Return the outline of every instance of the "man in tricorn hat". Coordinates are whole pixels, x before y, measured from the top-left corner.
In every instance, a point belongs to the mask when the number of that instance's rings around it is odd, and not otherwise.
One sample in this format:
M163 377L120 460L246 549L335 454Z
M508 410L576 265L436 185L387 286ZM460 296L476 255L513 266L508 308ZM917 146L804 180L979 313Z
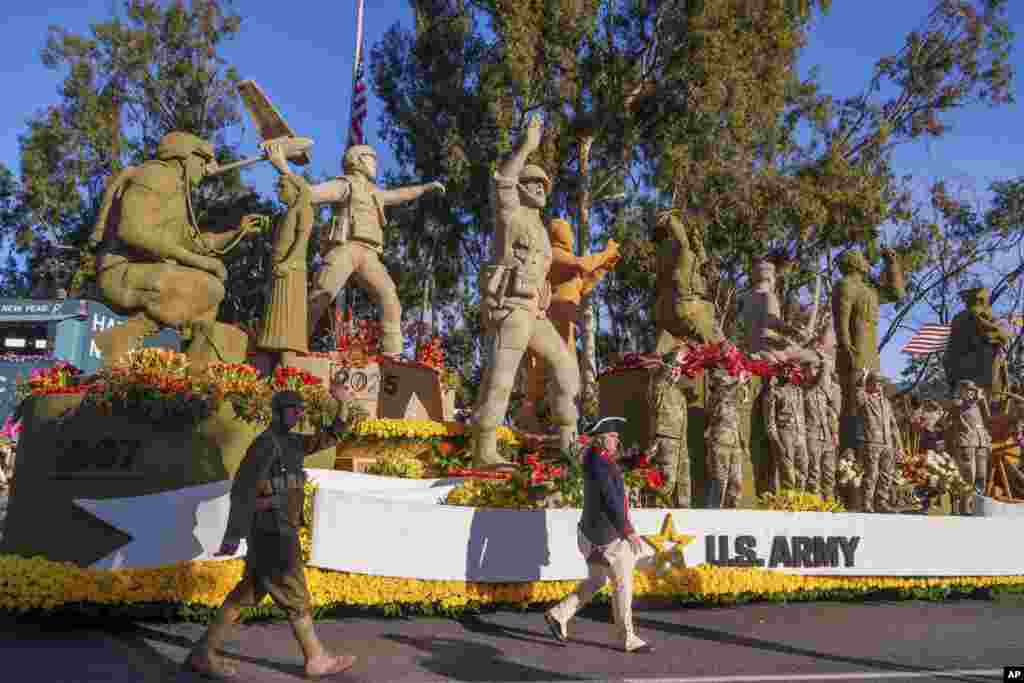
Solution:
M637 556L641 549L641 541L630 521L628 501L623 475L618 463L620 457L619 436L626 423L622 417L608 417L599 421L588 432L591 442L583 454L584 484L584 502L582 518L578 528L578 546L587 563L588 577L568 596L544 615L554 638L561 643L568 642L567 623L610 579L613 584L612 607L617 634L624 650L631 653L646 653L654 651L652 647L636 636L633 628L632 611L633 574Z
M348 397L340 384L332 383L331 394L338 403L337 417L332 425L315 435L292 434L292 429L303 420L304 404L302 395L294 391L280 391L272 398L272 421L270 427L257 437L248 450L234 478L231 493L231 509L226 532L218 555L235 555L242 537L248 540L244 577L227 597L205 635L195 647L186 662L187 667L208 676L226 678L237 672L216 654L244 608L257 606L267 594L288 615L294 635L302 648L307 676L314 677L337 673L352 667L356 657L331 655L318 638L312 622L310 597L305 578L299 535L305 501L303 459L335 444L345 424L345 408Z

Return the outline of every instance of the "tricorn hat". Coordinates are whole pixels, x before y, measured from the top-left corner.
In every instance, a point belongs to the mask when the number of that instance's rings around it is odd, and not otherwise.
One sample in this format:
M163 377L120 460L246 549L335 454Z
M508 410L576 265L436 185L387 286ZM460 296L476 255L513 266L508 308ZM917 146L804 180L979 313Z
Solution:
M623 431L627 423L626 419L621 417L606 417L599 420L591 427L587 430L586 434L590 436L594 436L602 434L613 433L619 433Z

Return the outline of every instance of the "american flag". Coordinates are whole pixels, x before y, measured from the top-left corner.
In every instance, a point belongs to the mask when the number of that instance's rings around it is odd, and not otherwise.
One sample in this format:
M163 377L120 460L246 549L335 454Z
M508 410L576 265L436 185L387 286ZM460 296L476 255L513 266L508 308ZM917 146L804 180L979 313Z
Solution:
M362 50L360 50L359 62L356 66L356 71L353 88L351 116L351 126L349 140L349 145L362 145L365 140L363 128L363 124L367 114L367 88L364 78L364 65L361 56Z
M914 355L923 355L944 350L947 345L951 326L939 324L928 324L920 328L902 349L902 352Z

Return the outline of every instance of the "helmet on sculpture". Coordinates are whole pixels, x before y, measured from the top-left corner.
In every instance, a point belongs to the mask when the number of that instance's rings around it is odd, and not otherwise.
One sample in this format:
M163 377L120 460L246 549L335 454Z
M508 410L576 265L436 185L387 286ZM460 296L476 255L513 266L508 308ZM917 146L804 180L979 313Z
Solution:
M376 153L372 147L360 144L349 147L344 154L342 162L343 172L348 174L359 169L361 158L365 155L370 155L376 158Z
M525 165L519 175L519 183L524 183L530 180L538 180L542 181L545 187L545 193L550 195L552 188L552 183L549 177L541 167L533 164Z
M202 158L208 162L214 160L214 152L212 144L193 134L181 131L173 131L162 138L157 149L157 158L164 161L175 159L185 160L194 155Z

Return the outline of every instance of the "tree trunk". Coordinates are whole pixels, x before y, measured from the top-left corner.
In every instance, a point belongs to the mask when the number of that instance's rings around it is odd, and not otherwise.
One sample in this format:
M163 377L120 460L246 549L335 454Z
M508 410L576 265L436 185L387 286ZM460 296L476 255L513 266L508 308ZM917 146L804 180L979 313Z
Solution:
M589 418L596 418L598 409L598 396L596 358L596 319L594 313L592 297L588 294L582 298L580 305L581 314L580 331L582 345L579 361L581 380L581 412ZM589 157L594 140L593 135L579 138L579 178L580 186L577 249L580 256L589 254L590 240L589 215L592 201L590 183Z

